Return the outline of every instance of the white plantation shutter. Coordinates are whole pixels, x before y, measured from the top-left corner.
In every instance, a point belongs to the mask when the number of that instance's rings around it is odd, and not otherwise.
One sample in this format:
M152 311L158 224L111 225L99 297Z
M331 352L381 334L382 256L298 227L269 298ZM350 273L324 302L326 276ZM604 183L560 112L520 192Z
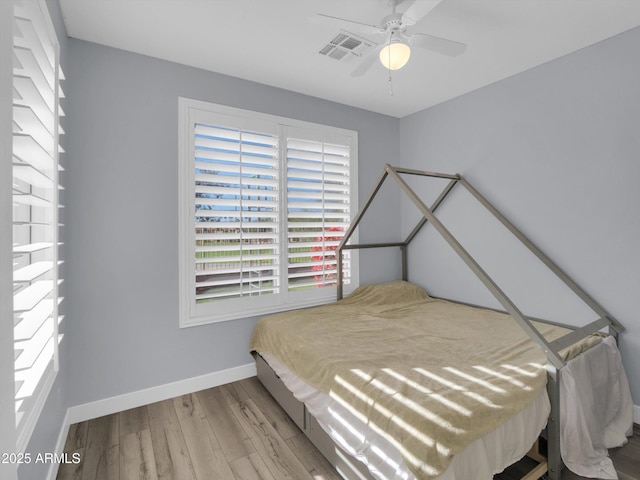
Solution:
M289 290L298 290L313 287L322 287L336 284L336 249L347 229L351 218L351 208L350 145L347 141L340 144L294 138L287 138L287 179L288 283ZM345 252L344 283L348 284L350 279L349 252Z
M61 93L58 80L63 78L58 66L57 47L47 13L33 0L15 1L14 16L13 138L13 248L14 266L13 277L14 291L13 304L14 320L16 421L18 434L18 450L24 449L49 391L57 368L58 322L58 306L61 300L58 296L59 277L58 272L58 208L59 134L63 133L57 121L62 112L58 104Z
M321 286L336 286L335 250L350 221L355 190L352 181L355 170L353 157L356 135L352 132L186 99L180 99L180 147L181 155L180 172L180 325L187 326L252 316L322 303L335 298L335 290L315 288ZM344 278L353 285L353 259L346 255Z
M279 188L278 137L269 133L264 133L199 122L194 124L195 242L195 297L196 305L223 299L268 295L279 292Z

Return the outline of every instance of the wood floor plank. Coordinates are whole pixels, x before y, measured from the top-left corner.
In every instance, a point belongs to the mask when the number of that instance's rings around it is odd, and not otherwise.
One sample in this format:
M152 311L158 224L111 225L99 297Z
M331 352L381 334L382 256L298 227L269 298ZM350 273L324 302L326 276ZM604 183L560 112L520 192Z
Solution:
M121 437L120 442L120 480L158 480L150 431L148 430L137 431Z
M81 461L77 463L69 462L60 464L56 478L56 480L82 480L82 471L83 465ZM65 450L65 453L67 453L71 456L72 455L77 454L81 460L84 456L85 451L84 447L76 450Z
M118 414L119 420L120 436L122 437L127 436L132 433L138 432L149 429L149 422L147 409L146 405L141 407L135 408L123 411Z
M255 448L251 442L246 432L233 414L231 409L218 387L198 392L197 397L205 413L212 431L218 441L227 461L230 462L238 458L243 457L255 452Z
M106 416L97 418L89 421L86 442L85 453L81 460L82 466L82 480L119 480L119 414Z
M160 423L165 424L178 423L178 417L175 409L173 399L161 401L146 405L149 426Z
M257 379L255 376L235 383L241 389L245 392L244 398L253 400L268 420L272 426L282 438L287 439L298 435L302 432L280 405L275 401L271 395Z
M216 437L212 432L210 424L205 416L199 418L193 416L180 419L180 424L195 473L195 477L199 480L225 480L232 479L233 475L224 453Z
M70 425L65 444L63 451L66 452L72 452L77 450L82 449L86 446L86 440L88 429L89 421L84 421L86 422L81 422Z
M173 400L167 400L147 405L147 412L149 420L151 437L156 465L156 469L159 480L171 480L175 479L186 480L196 480L196 475L182 432Z
M153 426L150 430L156 465L157 476L159 480L171 480L175 479L186 480L194 480L197 478L194 468L180 425L176 422L171 424L162 426Z
M609 453L621 479L624 477L640 480L640 427L634 426L634 434L624 446L619 448L611 449Z
M304 433L300 432L297 436L292 437L286 440L287 444L299 459L314 479L333 480L343 480L333 467L310 441Z
M239 382L233 382L233 383L222 385L218 387L220 390L228 405L232 405L241 401L245 401L249 399L247 392L242 388Z
M190 394L174 397L173 402L176 413L179 420L189 417L195 416L196 417L203 417L205 413L201 405L195 392Z
M236 480L276 480L258 453L254 453L246 457L242 457L230 463L230 466Z
M257 451L276 479L290 479L294 480L313 479L309 473L266 418L251 399L231 406L232 411L249 436Z

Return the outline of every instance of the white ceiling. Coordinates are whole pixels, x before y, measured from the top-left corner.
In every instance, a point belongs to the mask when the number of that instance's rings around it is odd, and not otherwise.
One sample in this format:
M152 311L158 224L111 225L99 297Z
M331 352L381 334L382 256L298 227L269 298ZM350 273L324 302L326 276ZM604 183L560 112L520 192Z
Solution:
M387 72L378 61L363 77L354 78L349 75L360 59L337 61L317 53L339 30L309 22L310 15L320 13L377 25L391 10L385 0L59 0L68 34L72 37L233 76L397 117L402 117L518 73L640 25L640 0L445 0L408 31L427 33L466 43L467 51L459 57L450 58L425 50L413 49L411 58L406 67L392 74L392 97ZM359 35L379 43L384 39L375 35ZM401 3L397 10L401 12L407 8Z

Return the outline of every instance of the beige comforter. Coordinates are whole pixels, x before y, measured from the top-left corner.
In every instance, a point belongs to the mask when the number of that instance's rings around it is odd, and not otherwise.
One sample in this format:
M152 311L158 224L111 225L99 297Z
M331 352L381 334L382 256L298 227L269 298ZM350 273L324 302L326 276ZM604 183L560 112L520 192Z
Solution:
M537 395L546 383L546 356L526 335L513 319L507 315L430 298L420 287L406 282L359 287L350 297L330 305L272 315L259 320L251 340L251 351L270 354L285 364L294 373L310 385L330 395L399 449L407 465L419 480L438 476L447 468L452 456L520 410ZM549 341L562 336L567 330L545 324L535 324ZM570 354L599 341L596 336Z

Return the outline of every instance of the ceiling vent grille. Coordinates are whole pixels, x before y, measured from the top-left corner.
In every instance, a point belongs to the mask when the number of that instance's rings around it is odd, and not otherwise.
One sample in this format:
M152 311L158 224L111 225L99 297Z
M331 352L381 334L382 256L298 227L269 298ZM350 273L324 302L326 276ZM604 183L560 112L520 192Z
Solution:
M359 57L369 50L377 45L376 43L345 31L341 31L336 35L317 52L324 56L338 60L348 60L354 57Z

